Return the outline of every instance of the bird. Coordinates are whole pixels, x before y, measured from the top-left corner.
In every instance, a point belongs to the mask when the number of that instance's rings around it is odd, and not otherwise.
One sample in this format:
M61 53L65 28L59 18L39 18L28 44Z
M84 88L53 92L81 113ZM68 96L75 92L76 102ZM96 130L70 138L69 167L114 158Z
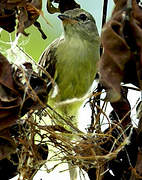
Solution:
M39 65L43 67L50 75L54 81L54 87L52 82L49 83L50 78L45 75L42 70L42 74L43 78L47 79L49 89L51 89L48 98L48 102L52 107L56 107L56 109L61 115L74 116L75 118L73 124L77 126L77 118L79 110L84 101L84 97L88 94L91 86L95 78L95 76L98 71L98 64L100 56L100 39L95 20L91 14L85 10L80 8L76 8L71 10L68 10L58 16L62 22L63 28L63 35L52 42L45 50L42 54L39 60ZM76 180L76 173L70 173L70 180Z

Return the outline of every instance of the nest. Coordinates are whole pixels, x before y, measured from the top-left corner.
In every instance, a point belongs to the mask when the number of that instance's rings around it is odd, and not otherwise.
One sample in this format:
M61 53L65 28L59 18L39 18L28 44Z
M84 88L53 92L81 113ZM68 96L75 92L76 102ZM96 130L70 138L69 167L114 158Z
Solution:
M62 163L69 163L74 167L78 167L82 170L89 172L89 170L94 168L97 170L96 175L98 178L105 174L106 169L106 165L111 161L117 158L118 154L125 150L125 146L130 144L129 143L133 132L133 128L129 125L124 129L119 121L119 123L110 122L110 118L107 118L108 122L106 123L109 127L103 131L102 128L103 124L100 124L100 116L107 116L103 108L104 104L103 107L99 109L99 115L97 114L94 116L97 117L92 127L91 125L85 133L80 130L72 123L74 117L63 117L59 114L53 109L49 105L45 108L41 109L37 112L28 113L28 117L25 118L26 127L22 128L22 132L18 132L23 137L15 137L16 145L17 143L21 146L18 151L19 153L18 172L23 179L32 179L36 172L40 169L43 164L46 164L47 171L50 172L56 167ZM48 167L48 162L53 162L58 162L50 170ZM43 149L42 153L38 152L39 144ZM89 130L93 127L93 133ZM95 99L90 99L90 103ZM45 154L45 158L42 158L43 154ZM47 158L48 153L50 157Z
M41 166L46 163L48 171L50 172L61 163L69 163L74 167L78 166L79 168L84 170L88 172L90 168L102 169L102 173L104 172L104 168L107 163L108 162L116 158L119 152L124 149L125 146L129 144L129 137L132 133L131 131L129 136L126 136L124 131L121 126L115 125L104 132L100 131L93 133L83 133L71 123L72 119L69 118L65 119L63 118L52 109L47 107L40 115L34 114L36 113L31 114L29 118L25 119L28 128L24 128L24 132L23 137L16 138L16 144L23 144L19 151L20 152L19 157L18 172L22 175L23 179L29 179L29 177L33 178L34 171L38 171ZM44 153L49 151L50 158L42 160L41 155L37 150L39 144L42 145L48 146L48 148L44 148ZM52 169L48 169L48 161L57 161L57 163ZM62 123L64 126L58 125ZM67 130L72 128L72 131ZM51 118L49 121L49 117Z
M106 164L110 161L117 158L119 153L124 150L125 146L129 144L129 141L133 131L129 123L125 128L122 125L122 121L118 121L115 119L116 123L106 116L106 102L103 102L102 106L98 106L96 103L100 94L96 91L90 98L89 102L92 109L92 122L88 129L84 133L72 123L74 117L63 117L47 104L45 100L48 96L48 92L44 83L45 83L32 68L31 63L24 63L24 66L16 67L13 68L13 65L10 65L4 56L1 56L3 60L3 64L7 63L7 67L13 70L9 71L13 77L9 85L1 83L4 91L6 88L12 91L10 95L6 94L5 102L8 101L7 106L2 104L1 105L1 111L5 112L5 116L1 116L1 122L3 122L3 118L7 119L11 126L7 125L7 120L1 128L1 137L4 142L4 149L5 158L1 158L2 161L7 160L14 169L11 173L11 177L19 173L19 179L32 179L38 170L45 164L49 173L56 167L62 163L69 163L74 167L78 167L87 172L91 169L96 168L98 177L106 171ZM105 117L108 128L106 130L102 130L103 123L100 123L101 116ZM57 160L57 164L50 169L48 167L48 162ZM9 100L10 96L19 98L17 101ZM14 114L13 118L11 118L13 114L13 107L15 109L16 106L17 111ZM5 111L6 109L11 107L11 111ZM0 152L4 151L3 150L1 145ZM128 118L129 112L124 119ZM18 103L14 106L13 106L12 103ZM37 69L40 68L37 64ZM14 84L10 86L11 82ZM36 83L40 81L40 83Z

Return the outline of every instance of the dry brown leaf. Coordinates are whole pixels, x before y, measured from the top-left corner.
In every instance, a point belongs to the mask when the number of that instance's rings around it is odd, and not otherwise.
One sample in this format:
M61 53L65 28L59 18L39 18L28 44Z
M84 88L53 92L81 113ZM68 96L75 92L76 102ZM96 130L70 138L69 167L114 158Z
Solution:
M80 8L80 5L78 4L73 0L47 0L47 8L48 12L52 14L55 13L61 12L62 13L68 10L76 8ZM58 5L58 7L56 8L53 3L57 3Z
M41 34L43 39L45 39L47 38L40 26L40 23L37 22L38 17L41 15L43 16L43 14L41 10L42 8L42 0L23 0L25 1L19 0L4 0L0 1L0 27L9 32L13 32L15 30L16 24L16 19L18 19L17 34L20 33L24 34L26 36L29 34L25 32L25 29L31 26L31 25L35 25L37 27ZM47 19L46 22L48 22Z
M32 66L30 63L24 63L25 69L19 69L19 68L16 70L12 68L12 66L4 56L0 53L0 131L15 124L17 119L18 119L26 113L31 110L39 109L44 106L44 104L46 101L48 93L47 89L46 84L42 78L41 78L33 71Z
M142 89L141 77L142 71L141 73L142 61L141 59L142 55L142 47L141 43L142 39L142 31L141 27L142 23L142 10L138 5L135 0L132 0L132 10L129 16L130 20L128 21L123 17L127 15L126 0L121 0L116 2L116 5L111 17L110 21L107 22L103 28L101 38L104 49L104 51L100 61L100 71L101 77L100 81L106 88L108 92L106 97L113 102L117 101L121 98L120 87L121 82L127 83L131 83L141 88Z

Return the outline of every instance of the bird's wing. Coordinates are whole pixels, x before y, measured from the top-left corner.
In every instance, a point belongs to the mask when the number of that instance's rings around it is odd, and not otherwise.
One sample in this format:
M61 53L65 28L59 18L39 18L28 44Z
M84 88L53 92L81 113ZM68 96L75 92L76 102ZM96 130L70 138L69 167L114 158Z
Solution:
M44 79L46 80L44 81L48 81L47 82L48 91L50 91L54 84L54 80L56 75L56 64L57 60L55 54L57 48L60 43L64 41L64 40L63 36L62 38L58 38L51 43L45 50L42 54L40 58L38 64L43 68L39 70L39 75ZM44 67L44 72L43 70Z
M40 58L38 64L44 68L44 71L45 69L47 73L48 72L51 77L54 78L55 72L55 68L57 60L55 54L56 50L58 46L64 39L65 38L58 38L55 40L45 49ZM46 74L41 70L40 70L39 74L43 76L42 77L46 79L48 78Z

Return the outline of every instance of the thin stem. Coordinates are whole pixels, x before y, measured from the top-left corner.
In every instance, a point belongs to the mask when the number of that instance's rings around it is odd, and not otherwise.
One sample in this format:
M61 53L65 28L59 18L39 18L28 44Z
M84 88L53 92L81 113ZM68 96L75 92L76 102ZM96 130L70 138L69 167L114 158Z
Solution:
M103 27L106 21L107 14L107 10L108 0L104 0L103 11L102 23L102 27Z

